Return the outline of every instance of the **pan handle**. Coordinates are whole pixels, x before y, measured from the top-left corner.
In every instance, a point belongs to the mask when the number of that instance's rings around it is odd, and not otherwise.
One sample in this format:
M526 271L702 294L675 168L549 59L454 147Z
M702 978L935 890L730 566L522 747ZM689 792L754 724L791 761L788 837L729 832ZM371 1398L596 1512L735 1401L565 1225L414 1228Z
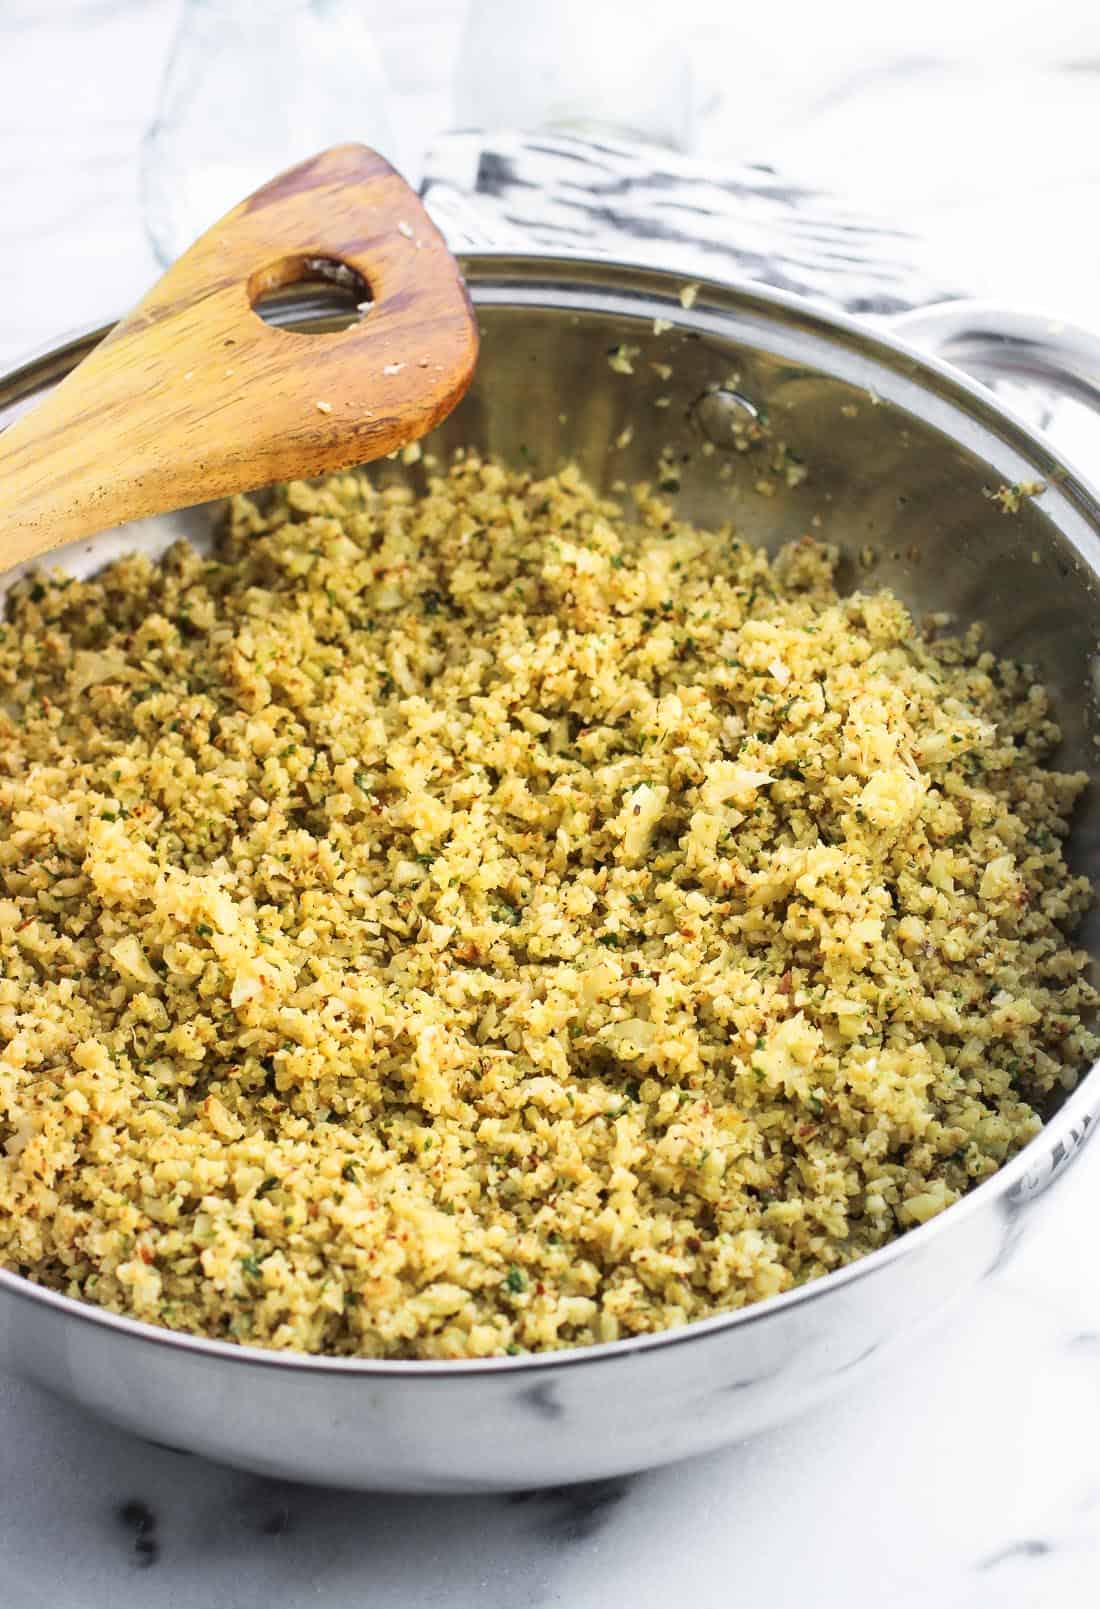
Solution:
M887 320L892 333L914 346L952 364L985 383L1003 378L1045 385L1100 412L1100 336L1069 323L976 300L957 300L921 307Z

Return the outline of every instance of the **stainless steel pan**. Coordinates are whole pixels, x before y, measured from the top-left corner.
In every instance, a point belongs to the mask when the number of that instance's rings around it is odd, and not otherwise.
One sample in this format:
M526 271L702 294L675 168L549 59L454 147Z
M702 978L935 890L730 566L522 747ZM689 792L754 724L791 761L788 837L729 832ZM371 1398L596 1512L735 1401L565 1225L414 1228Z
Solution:
M703 284L690 310L681 305L679 279L646 269L541 257L476 255L465 264L484 332L480 373L468 398L435 439L440 450L463 442L545 470L572 456L600 484L650 475L660 450L677 461L680 509L701 523L734 516L743 534L775 546L821 514L824 534L851 554L873 550L876 582L893 585L918 609L944 609L989 622L996 650L1035 662L1057 695L1068 765L1095 769L1091 701L1100 682L1100 504L1086 485L984 389L899 339L758 288ZM595 1478L676 1459L771 1426L858 1379L888 1347L906 1344L993 1270L1097 1124L1100 1070L1091 1071L1023 1153L958 1205L862 1262L764 1304L658 1336L554 1354L459 1364L327 1360L194 1339L104 1313L0 1271L0 1362L143 1436L273 1475L344 1486L444 1492L501 1489ZM1045 379L1100 407L1100 344L1081 334L960 304L913 317L908 330L977 372ZM770 499L754 489L763 472L753 453L730 452L730 423L753 411L811 468L805 483ZM134 546L156 553L183 532L202 540L216 511L198 510L128 528L57 556L79 574ZM103 331L61 345L0 381L0 421L58 381ZM1076 866L1096 876L1100 854L1100 810L1086 797L1074 838ZM989 497L1001 485L1038 479L1049 488L1006 516ZM611 370L606 351L622 341L641 349L630 377ZM284 317L300 326L318 310L288 303ZM1100 956L1100 920L1091 920L1083 940ZM675 328L654 336L654 318L671 320ZM671 364L667 380L648 365Z

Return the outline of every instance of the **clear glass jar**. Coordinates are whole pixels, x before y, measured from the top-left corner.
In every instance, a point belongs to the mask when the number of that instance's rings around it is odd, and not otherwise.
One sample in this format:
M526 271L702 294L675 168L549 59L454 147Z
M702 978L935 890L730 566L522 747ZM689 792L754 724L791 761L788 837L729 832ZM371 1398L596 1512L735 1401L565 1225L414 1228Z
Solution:
M162 87L157 114L143 143L141 176L143 215L153 250L164 265L174 260L209 226L246 195L284 169L329 146L354 139L395 158L389 91L375 43L355 0L187 0Z
M683 14L664 0L635 0L627 7L614 0L541 0L525 4L512 0L472 0L461 50L455 95L456 124L461 128L555 129L584 135L610 134L649 141L683 152L695 145L700 93Z

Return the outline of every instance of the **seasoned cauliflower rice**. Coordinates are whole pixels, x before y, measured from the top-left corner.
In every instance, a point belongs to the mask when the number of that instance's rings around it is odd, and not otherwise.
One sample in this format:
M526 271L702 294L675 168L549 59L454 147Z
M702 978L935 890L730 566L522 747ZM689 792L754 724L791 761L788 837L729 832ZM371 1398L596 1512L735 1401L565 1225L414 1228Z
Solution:
M1027 669L983 652L978 630L943 641L885 591L838 595L835 551L807 537L770 562L727 530L692 530L643 487L628 518L571 470L537 481L466 455L419 496L354 475L284 488L265 509L238 498L212 559L179 545L160 564L129 556L88 581L33 576L15 586L3 641L0 776L0 1262L44 1285L177 1330L282 1348L367 1356L454 1358L563 1347L659 1330L777 1294L871 1251L951 1203L1036 1134L1041 1106L1098 1048L1083 1019L1097 1000L1066 937L1090 896L1062 862L1067 819L1086 778L1044 768L1059 731Z

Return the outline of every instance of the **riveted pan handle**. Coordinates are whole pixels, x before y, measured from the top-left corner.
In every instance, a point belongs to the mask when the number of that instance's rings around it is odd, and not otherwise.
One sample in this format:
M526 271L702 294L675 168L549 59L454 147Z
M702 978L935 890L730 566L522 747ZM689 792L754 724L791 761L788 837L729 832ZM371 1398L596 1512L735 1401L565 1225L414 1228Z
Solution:
M1100 412L1100 336L1068 323L975 300L957 300L920 308L888 320L890 328L901 339L952 364L983 382L1011 379L1047 386Z

